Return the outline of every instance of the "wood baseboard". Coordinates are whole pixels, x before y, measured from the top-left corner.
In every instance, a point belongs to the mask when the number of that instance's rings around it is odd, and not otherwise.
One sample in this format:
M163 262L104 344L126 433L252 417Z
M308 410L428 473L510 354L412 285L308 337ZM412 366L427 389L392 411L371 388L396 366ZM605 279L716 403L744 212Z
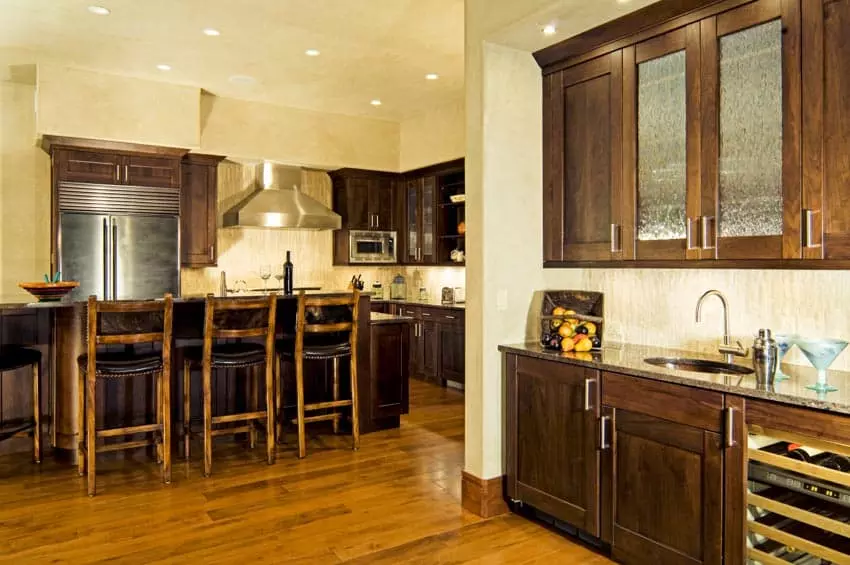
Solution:
M466 510L484 518L488 518L507 513L508 508L503 496L503 476L490 479L481 479L463 470L461 483L462 507Z

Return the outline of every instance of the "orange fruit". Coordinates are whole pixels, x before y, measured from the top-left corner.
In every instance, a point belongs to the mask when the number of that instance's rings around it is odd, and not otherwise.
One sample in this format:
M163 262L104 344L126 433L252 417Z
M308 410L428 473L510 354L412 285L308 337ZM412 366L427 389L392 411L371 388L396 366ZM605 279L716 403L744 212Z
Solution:
M575 347L575 346L574 342L570 339L563 339L561 343L561 350L564 352L568 352L572 351Z

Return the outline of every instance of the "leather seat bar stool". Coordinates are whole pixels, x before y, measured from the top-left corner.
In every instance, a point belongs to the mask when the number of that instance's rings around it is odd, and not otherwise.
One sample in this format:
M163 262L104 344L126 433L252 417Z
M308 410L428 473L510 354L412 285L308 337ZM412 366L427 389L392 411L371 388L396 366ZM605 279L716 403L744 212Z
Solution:
M41 463L41 428L40 389L42 358L41 352L37 349L13 346L0 347L0 380L4 373L26 367L32 367L33 391L33 421L4 427L0 432L0 441L16 437L28 437L32 434L33 446L33 459L35 463Z
M210 476L212 464L212 437L248 432L251 439L251 448L255 446L258 427L265 427L268 465L275 462L274 392L273 371L275 318L277 295L260 298L215 298L211 295L207 296L205 306L204 338L202 347L188 347L184 349L184 449L186 459L190 457L191 421L191 370L200 368L202 372L202 386L204 458L204 476ZM212 416L212 372L216 369L252 369L248 384L251 406L248 412L217 416ZM258 410L258 397L259 384L256 370L265 367L266 401L266 410ZM263 338L264 343L247 342L221 343L217 339ZM215 427L223 424L230 425L235 423L244 425L235 427Z
M100 301L93 295L88 300L87 335L87 352L78 358L79 389L78 412L78 428L83 439L78 444L78 471L81 476L87 471L87 486L89 497L96 494L96 453L137 448L155 444L164 484L171 483L170 427L170 397L173 300L171 294L166 294L163 300L133 301ZM97 382L106 379L126 379L152 376L155 380L156 399L155 403L156 423L96 430ZM144 433L153 435L152 439L99 444L97 440ZM136 352L136 345L151 344L151 352ZM122 351L104 350L114 346L124 346Z
M360 294L356 289L353 294L329 297L310 297L301 292L298 297L295 339L282 340L278 344L277 382L278 386L277 404L282 413L282 382L280 378L280 360L295 364L297 399L297 417L292 421L298 425L298 456L303 459L306 455L306 439L305 424L323 421L332 421L334 433L339 432L339 421L343 415L339 408L350 408L353 446L355 452L359 447L359 434L357 372L357 354L358 314ZM333 400L305 404L305 377L304 360L333 361ZM350 360L350 379L351 399L340 400L340 388L339 361L346 358ZM323 412L316 415L306 415L313 412ZM340 309L346 313L340 316Z

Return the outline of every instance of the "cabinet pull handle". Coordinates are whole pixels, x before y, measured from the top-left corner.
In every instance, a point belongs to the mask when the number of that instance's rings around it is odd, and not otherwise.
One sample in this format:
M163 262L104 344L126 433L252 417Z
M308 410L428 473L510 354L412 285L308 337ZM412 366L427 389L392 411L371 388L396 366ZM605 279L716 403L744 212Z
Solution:
M609 449L611 447L607 440L608 436L607 428L608 428L607 424L610 422L611 418L610 416L602 416L600 419L600 449L603 450Z
M711 224L714 220L714 216L700 216L701 234L701 248L705 250L710 250L716 248L711 238Z
M809 209L804 209L804 214L805 228L804 235L805 239L803 245L806 248L816 248L821 246L819 244L814 243L815 239L815 215L817 211Z
M212 263L214 260L214 247L215 246L211 245L209 247L209 259Z
M725 424L726 440L726 447L730 448L734 447L738 444L735 440L734 426L735 416L735 408L731 407L726 407L726 420Z
M125 184L128 180L129 178L129 165L125 165L124 168L124 180Z
M590 394L591 385L596 383L596 379L585 379L584 390L584 409L586 412L592 410Z
M120 165L116 164L116 178L117 182L121 183L121 178Z
M452 319L453 320L457 318L454 316L448 315L443 316L448 319Z
M694 244L694 232L693 228L694 218L688 217L686 219L686 246L688 250L692 250L700 248L699 246Z
M621 231L621 225L612 223L611 226L611 253L618 253L622 251L622 247L620 239Z
M426 312L421 315L425 316L430 317L431 315L432 314Z

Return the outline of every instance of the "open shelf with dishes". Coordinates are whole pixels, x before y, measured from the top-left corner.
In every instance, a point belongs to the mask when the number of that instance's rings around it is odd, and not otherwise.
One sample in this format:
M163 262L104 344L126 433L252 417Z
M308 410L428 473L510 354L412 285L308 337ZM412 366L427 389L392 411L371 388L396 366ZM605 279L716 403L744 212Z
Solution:
M439 230L438 261L441 264L462 266L465 262L466 242L465 174L463 169L455 171L450 171L438 177Z
M850 445L799 435L794 433L751 426L748 435L747 554L749 562L770 565L793 563L812 565L824 565L834 563L850 563Z

